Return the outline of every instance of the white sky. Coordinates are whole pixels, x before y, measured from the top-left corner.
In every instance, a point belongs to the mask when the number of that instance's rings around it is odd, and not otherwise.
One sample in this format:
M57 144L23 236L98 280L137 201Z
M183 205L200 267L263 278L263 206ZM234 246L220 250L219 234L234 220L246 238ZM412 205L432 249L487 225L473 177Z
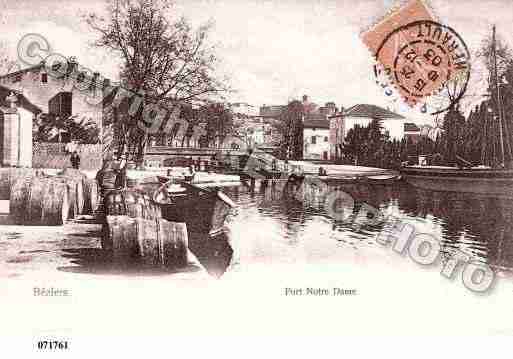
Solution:
M262 1L238 0L177 0L176 8L178 14L183 14L195 24L211 20L216 21L211 40L219 44L218 55L223 60L222 72L230 74L232 86L238 91L229 100L247 102L256 106L264 104L283 104L292 98L298 98L305 94L318 104L332 101L347 108L357 103L371 103L387 107L386 98L374 82L371 55L359 39L359 34L384 14L391 4L391 0L339 1L321 0L284 0ZM88 46L94 35L83 22L80 15L90 11L102 12L104 2L99 0L80 1L76 0L0 0L1 40L5 41L12 57L14 57L16 43L25 33L34 32L45 35L54 50L67 56L76 56L80 63L109 77L116 78L116 60L102 51ZM430 4L440 21L454 28L462 37L471 51L475 50L483 37L490 33L492 23L496 23L499 35L513 47L513 1L461 0L430 0ZM395 109L411 118L423 122L417 115Z

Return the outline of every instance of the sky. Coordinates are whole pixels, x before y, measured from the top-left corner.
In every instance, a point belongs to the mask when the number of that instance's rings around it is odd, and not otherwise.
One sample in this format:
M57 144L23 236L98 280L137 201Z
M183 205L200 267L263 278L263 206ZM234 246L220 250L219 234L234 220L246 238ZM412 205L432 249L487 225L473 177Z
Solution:
M337 1L331 0L269 0L265 1L247 0L176 0L176 14L185 16L196 26L207 21L215 21L210 40L217 46L217 53L220 60L219 74L229 74L231 86L236 91L228 97L233 102L247 102L255 106L274 104L284 104L305 94L314 102L320 105L331 101L346 108L359 103L370 103L386 107L392 106L375 82L373 74L373 58L360 39L360 34L385 15L392 5L392 0ZM26 33L39 33L47 38L53 50L66 56L76 56L80 63L111 78L117 78L117 60L103 50L92 48L90 44L95 35L83 21L82 16L90 12L103 13L105 4L103 0L0 0L0 40L9 55L15 58L17 41ZM429 5L439 20L455 29L465 41L471 52L475 51L484 37L490 34L493 22L497 25L498 34L513 48L513 0L429 0ZM427 122L426 117L404 108L392 108L416 122Z

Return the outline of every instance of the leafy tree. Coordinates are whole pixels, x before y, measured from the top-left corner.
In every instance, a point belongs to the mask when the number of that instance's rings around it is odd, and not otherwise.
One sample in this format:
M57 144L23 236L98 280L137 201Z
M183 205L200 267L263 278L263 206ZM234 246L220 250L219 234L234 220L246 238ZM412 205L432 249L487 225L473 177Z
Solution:
M348 131L341 149L343 154L347 161L356 165L363 164L376 166L382 164L386 148L386 142L389 140L387 135L383 133L382 128L379 121L374 120L367 126L363 126L357 125Z
M295 100L290 102L282 111L279 118L279 121L274 125L276 130L281 134L280 151L279 157L284 158L298 160L303 158L303 125L304 111L303 104L299 101Z
M456 155L460 156L463 154L464 144L464 133L463 129L465 125L465 118L456 106L452 106L444 117L443 129L444 131L443 141L444 153L444 160L450 164L454 164L456 160Z
M78 143L91 144L99 143L100 130L97 124L91 119L84 117L80 118L76 115L65 118L61 118L52 114L43 114L38 117L34 124L34 141L39 142L65 142L74 141Z
M205 139L208 146L214 146L218 147L223 144L223 143L228 136L232 134L239 136L234 125L234 116L232 111L222 103L211 103L205 105L200 108L200 113L201 121L205 123L206 137Z
M8 47L6 42L2 40L0 40L0 76L10 73L18 71L22 69L19 63L10 59L10 57L8 54Z
M254 148L255 144L255 126L258 126L251 121L251 119L244 116L236 115L238 116L234 116L234 135L242 141L248 149Z

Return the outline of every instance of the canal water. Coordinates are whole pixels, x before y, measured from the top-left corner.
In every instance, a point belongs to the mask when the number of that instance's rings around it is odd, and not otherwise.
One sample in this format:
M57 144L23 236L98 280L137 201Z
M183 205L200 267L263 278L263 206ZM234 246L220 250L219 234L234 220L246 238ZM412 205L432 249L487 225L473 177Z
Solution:
M417 188L402 182L391 185L357 184L346 184L330 186L329 190L343 191L355 201L346 207L344 218L334 219L326 205L325 196L305 195L304 188L262 185L257 182L257 187L242 186L223 189L238 205L238 214L229 220L230 235L212 238L206 247L204 241L190 240L193 246L195 242L203 244L192 249L211 274L221 277L225 272L242 267L247 271L258 265L273 264L289 264L294 265L335 263L356 261L363 264L370 261L382 261L387 265L395 265L390 260L390 251L375 240L378 235L389 232L395 222L411 224L417 233L429 233L440 242L442 260L458 252L463 253L470 259L486 263L498 271L509 273L513 266L513 194L495 197L462 193L430 191ZM383 216L381 220L372 220L373 215L359 216L362 208L375 208Z

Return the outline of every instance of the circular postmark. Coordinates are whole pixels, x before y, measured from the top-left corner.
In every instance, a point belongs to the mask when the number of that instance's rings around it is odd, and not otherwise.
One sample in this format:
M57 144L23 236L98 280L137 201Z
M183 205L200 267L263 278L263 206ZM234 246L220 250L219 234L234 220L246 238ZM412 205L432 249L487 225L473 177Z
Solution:
M377 83L384 89L385 94L395 101L401 99L408 105L412 107L419 107L422 112L428 112L435 114L443 112L457 103L465 93L470 77L470 54L465 43L458 33L448 26L429 20L421 20L404 25L387 34L376 52L377 63L374 68Z

